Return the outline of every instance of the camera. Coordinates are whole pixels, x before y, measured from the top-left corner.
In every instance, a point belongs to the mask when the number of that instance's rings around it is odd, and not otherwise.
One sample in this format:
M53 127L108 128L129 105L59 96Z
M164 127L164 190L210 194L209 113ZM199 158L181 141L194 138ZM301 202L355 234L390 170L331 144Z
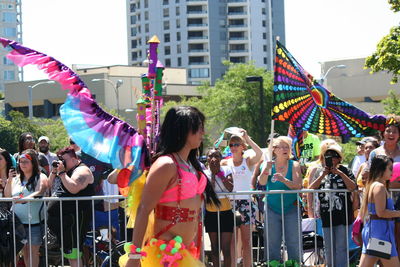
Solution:
M330 156L326 156L325 159L325 164L328 168L332 168L333 166L332 157Z
M52 167L55 168L57 168L59 164L59 162L57 161L53 161L52 163ZM64 159L60 159L60 160L63 164L65 168L66 167L66 163Z

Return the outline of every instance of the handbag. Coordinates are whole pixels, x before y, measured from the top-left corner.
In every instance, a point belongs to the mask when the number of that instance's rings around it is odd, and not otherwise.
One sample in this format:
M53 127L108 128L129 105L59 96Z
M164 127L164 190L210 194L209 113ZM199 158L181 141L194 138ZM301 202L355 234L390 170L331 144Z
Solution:
M362 244L362 236L363 222L362 218L358 216L354 222L353 225L351 237L352 239L356 245L361 246Z
M367 247L366 252L366 254L382 258L389 259L391 258L391 253L392 245L390 242L382 240L375 238L369 238Z
M228 197L226 197L219 199L220 201L220 205L219 207L217 206L213 203L207 203L206 206L206 210L210 212L214 212L231 210L232 208L232 206ZM222 191L224 191L218 181L219 180L215 180L216 183L221 190Z

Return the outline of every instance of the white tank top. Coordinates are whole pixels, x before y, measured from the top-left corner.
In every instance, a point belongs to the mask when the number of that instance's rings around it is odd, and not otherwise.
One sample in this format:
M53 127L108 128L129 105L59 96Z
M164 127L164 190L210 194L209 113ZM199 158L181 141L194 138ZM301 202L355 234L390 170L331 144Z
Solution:
M233 160L232 158L228 160L228 164L232 169L233 183L234 187L233 188L233 192L244 191L250 191L251 187L251 181L252 173L247 165L246 157L245 159L244 157L240 166L234 166ZM234 197L236 198L234 199L249 199L250 197L251 196L245 195L238 195Z

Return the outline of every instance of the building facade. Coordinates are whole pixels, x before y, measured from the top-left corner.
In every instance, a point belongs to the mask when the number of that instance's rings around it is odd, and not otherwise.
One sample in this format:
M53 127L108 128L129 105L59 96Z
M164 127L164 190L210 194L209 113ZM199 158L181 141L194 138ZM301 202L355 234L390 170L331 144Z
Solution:
M383 113L383 106L380 101L387 98L389 90L394 90L398 96L400 93L400 88L399 84L391 84L391 75L383 71L371 74L369 69L364 69L365 62L365 58L353 58L351 59L342 59L323 62L321 66L321 73L325 73L330 69L329 74L326 78L324 84L325 88L326 88L338 97L350 103L367 112L374 114L378 114ZM335 66L339 66L344 64L346 68L335 68Z
M142 86L141 75L147 72L147 68L143 67L121 66L109 66L105 67L74 69L74 70L86 84L94 97L99 104L116 111L119 106L119 113L133 125L136 126L136 102L140 96L142 91ZM5 89L5 110L7 115L10 110L20 111L27 117L29 112L28 90L29 86L34 87L32 91L33 117L51 118L59 116L59 108L65 102L67 91L62 89L58 83L50 84L45 84L43 80L38 81L16 82L6 84ZM183 96L200 96L196 89L196 86L187 85L187 73L186 69L180 68L169 68L164 70L163 81L164 81L163 96L165 101L172 99L176 100ZM118 88L113 87L119 79L121 84ZM170 82L165 83L166 79Z
M2 37L20 42L22 41L22 21L21 4L21 0L0 0L1 20L0 19L1 35ZM6 58L7 51L1 48L0 54L1 58L0 65L0 92L4 92L4 84L10 82L14 82L22 79L22 70L17 67L12 61Z
M236 63L245 63L253 60L256 66L271 70L273 65L274 51L276 35L280 37L280 42L285 43L284 0L134 0L127 0L127 25L129 65L140 66L146 58L148 46L147 42L153 35L157 35L161 42L158 55L161 61L165 63L166 67L183 67L188 69L188 83L193 84L199 84L203 81L208 81L212 84L225 73L226 68L221 61L226 60Z

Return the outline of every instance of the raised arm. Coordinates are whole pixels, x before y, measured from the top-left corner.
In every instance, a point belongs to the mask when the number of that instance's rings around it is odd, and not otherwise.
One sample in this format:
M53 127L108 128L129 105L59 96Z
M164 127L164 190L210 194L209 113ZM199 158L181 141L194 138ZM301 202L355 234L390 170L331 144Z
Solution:
M248 166L251 166L257 164L260 160L262 156L262 151L258 145L249 137L246 131L247 130L242 129L243 138L250 147L254 150L255 154L255 155L250 156L248 159Z
M65 173L67 172L60 172L58 176L59 176L62 182L65 187L70 193L75 194L87 187L87 185L93 183L94 179L92 173L88 167L84 166L79 166L81 167L76 168L71 177L70 177Z

